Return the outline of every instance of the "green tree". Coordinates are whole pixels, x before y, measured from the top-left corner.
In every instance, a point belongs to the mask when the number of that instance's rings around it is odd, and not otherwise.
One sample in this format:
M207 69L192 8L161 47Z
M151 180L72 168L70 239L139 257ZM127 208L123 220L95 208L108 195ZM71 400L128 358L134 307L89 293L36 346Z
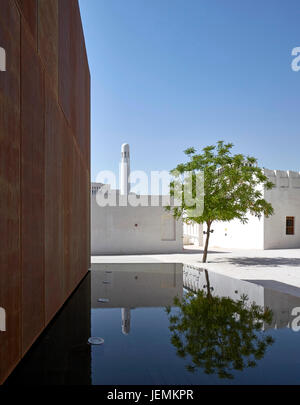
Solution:
M176 219L180 218L187 223L206 224L206 238L203 256L203 262L207 262L207 257L210 235L213 231L212 226L215 221L230 221L237 218L243 223L247 223L249 214L259 217L263 216L268 217L274 213L272 205L263 198L263 189L271 189L274 185L268 179L263 170L257 166L257 158L240 154L232 154L233 144L220 141L215 145L204 147L199 155L193 147L184 151L190 161L178 165L171 173L174 178L170 185L170 195L176 197L181 202L176 206L167 206L166 209L171 212ZM199 173L203 173L203 192L197 192L197 177ZM203 204L203 210L198 215L192 210ZM186 186L189 181L192 186L192 190L187 197ZM191 207L190 196L194 199Z
M247 368L256 366L258 361L264 357L267 347L274 343L273 339L262 331L263 322L270 324L272 320L272 313L269 309L265 310L254 303L249 304L247 296L241 296L239 300L235 301L228 297L218 297L212 295L207 273L207 292L199 291L195 294L190 292L180 301L177 296L174 301L177 308L174 315L171 309L167 308L169 318L172 343L177 350L177 355L190 360L186 367L188 371L194 372L198 369L203 369L206 374L216 374L221 378L233 379L232 371L237 370L241 371Z

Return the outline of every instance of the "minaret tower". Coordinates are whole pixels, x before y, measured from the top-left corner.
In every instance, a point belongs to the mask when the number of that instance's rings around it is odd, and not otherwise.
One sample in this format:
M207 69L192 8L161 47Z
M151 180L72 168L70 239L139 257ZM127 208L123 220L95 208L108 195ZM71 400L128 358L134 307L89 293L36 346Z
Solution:
M129 144L125 143L124 143L121 148L121 157L120 178L120 194L123 195L128 195L130 191L130 185L129 181L130 171L130 159Z

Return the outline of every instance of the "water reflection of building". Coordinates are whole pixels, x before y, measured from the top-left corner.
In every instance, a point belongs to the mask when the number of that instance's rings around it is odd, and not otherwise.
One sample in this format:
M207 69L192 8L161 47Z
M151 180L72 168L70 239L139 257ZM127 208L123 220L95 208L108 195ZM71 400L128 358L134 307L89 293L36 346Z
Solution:
M248 296L250 303L254 302L261 307L271 309L273 313L273 319L271 325L265 325L265 329L270 328L278 328L291 327L292 322L296 316L293 312L294 308L300 307L300 290L271 280L260 280L246 281L233 278L212 272L208 272L211 290L213 295L230 297L235 300L240 298L243 294ZM189 265L183 265L183 286L186 288L195 292L207 288L207 281L204 269L199 268Z
M133 263L135 264L94 264L91 274L91 290L92 308L121 308L122 328L122 332L127 335L130 331L131 323L131 309L142 307L162 307L172 305L173 301L176 296L181 297L183 288L182 269L182 264L151 263L141 264ZM100 303L99 299L104 299Z

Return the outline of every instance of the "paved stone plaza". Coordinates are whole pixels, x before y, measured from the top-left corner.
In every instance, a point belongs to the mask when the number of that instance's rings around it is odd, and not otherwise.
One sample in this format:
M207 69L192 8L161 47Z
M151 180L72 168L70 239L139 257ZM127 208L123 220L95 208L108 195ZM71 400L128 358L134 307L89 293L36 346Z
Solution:
M217 273L244 280L254 281L258 284L295 295L300 295L300 249L278 250L255 250L221 249L213 248L209 250L208 263L202 264L202 250L191 246L186 246L182 253L166 254L135 255L95 256L91 259L92 263L132 263L167 262L176 262L196 265L202 268L206 268Z

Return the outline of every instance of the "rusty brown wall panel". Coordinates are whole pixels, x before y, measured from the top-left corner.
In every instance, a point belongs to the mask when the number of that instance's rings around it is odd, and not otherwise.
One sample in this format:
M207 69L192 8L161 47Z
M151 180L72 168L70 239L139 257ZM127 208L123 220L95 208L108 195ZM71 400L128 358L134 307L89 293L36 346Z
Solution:
M88 67L85 61L85 51L83 48L81 55L81 63L82 81L79 81L80 90L79 92L78 111L84 111L84 114L77 114L75 124L76 122L76 130L79 134L78 138L78 142L82 151L85 164L85 166L89 171L90 153L90 140L87 134L90 133L90 75Z
M90 105L89 98L90 97L89 90L90 83L89 78L89 72L84 39L79 8L77 0L60 0L59 4L59 97L60 103L75 137L76 141L85 160L85 164L88 165L88 150L89 146L86 134L87 118L87 111ZM69 7L65 7L68 2Z
M89 242L89 223L90 225L89 216L89 198L90 194L89 185L89 174L87 170L83 166L82 179L82 190L83 202L84 212L83 210L84 220L83 225L82 234L84 237L82 241L82 245L84 249L83 263L82 265L83 269L82 270L90 267ZM83 276L83 273L80 274Z
M72 231L71 222L73 213L72 200L72 177L74 154L74 149L71 132L66 122L63 120L64 130L64 136L63 140L64 144L63 155L63 193L64 215L64 293L65 299L72 291L72 287L71 272L72 274L71 261L72 252L71 229Z
M21 216L22 272L22 351L25 352L33 342L44 326L44 200L44 95L43 72L32 42L32 38L26 27L22 22L21 27L21 143L21 194L22 202Z
M75 67L74 54L74 42L77 40L74 37L74 30L72 22L72 15L71 8L73 8L74 0L60 0L59 3L59 67L58 71L59 77L59 101L70 126L72 122L72 115L74 92L74 71Z
M83 46L79 40L78 45L76 56L77 59L75 63L76 67L75 74L76 72L76 80L74 88L75 93L74 102L74 112L72 118L72 123L74 130L74 132L77 142L82 154L85 156L86 146L84 137L85 133L84 128L84 114L80 114L77 112L86 110L84 104L86 99L85 90L85 76L83 54ZM77 33L79 37L79 30Z
M63 228L63 143L64 129L63 122L64 118L56 100L56 96L51 89L51 83L46 79L45 94L45 319L47 324L62 305L64 301L64 251Z
M85 125L86 141L87 148L86 153L87 166L86 173L86 177L85 184L88 189L86 194L87 202L87 222L86 226L87 240L86 242L87 246L87 256L88 268L90 267L91 261L91 228L90 230L91 222L91 214L90 210L91 204L90 197L91 199L90 188L90 172L91 166L90 168L91 156L91 145L90 136L91 126L90 113L91 115L90 108L90 99L91 95L90 86L90 74L88 64L86 66L87 94L86 97L85 113L85 117L86 121Z
M91 224L91 193L90 180L91 176L89 171L87 171L86 174L86 180L85 184L87 192L86 196L87 200L87 221L86 225L87 241L86 240L87 246L86 245L87 252L87 259L86 257L87 263L87 267L90 268L91 264L91 228L90 230Z
M80 261L79 278L81 279L83 276L83 270L86 269L86 260L87 254L86 245L87 235L86 231L87 213L86 197L85 176L85 167L83 163L81 163L80 178L80 219L81 217L80 226L80 243L79 241L80 247Z
M27 23L29 27L31 34L35 40L35 45L36 47L37 31L37 0L16 0L19 5L21 12Z
M91 228L90 230L91 222L91 214L90 210L91 204L90 200L91 196L90 191L90 174L91 166L90 168L91 160L91 143L90 136L91 126L91 122L90 99L91 95L90 84L91 82L90 77L90 73L88 63L86 63L86 73L87 89L85 109L85 118L86 122L85 123L86 143L87 147L86 154L87 165L86 176L86 186L88 190L86 194L87 202L87 222L86 226L87 238L87 254L88 268L90 267L91 261Z
M89 101L90 93L89 95L90 83L89 70L88 66L84 36L82 27L79 7L76 1L74 13L75 17L74 19L77 23L76 33L77 39L77 70L76 72L78 77L76 81L77 85L75 89L76 93L75 101L76 100L74 123L75 127L75 134L87 167L88 163L88 149L89 147L86 135L86 128L88 117ZM78 113L83 110L85 114Z
M4 380L37 337L77 286L86 273L89 265L90 235L90 77L79 10L77 0L1 0L0 25L0 45L7 51L7 72L0 72L0 234L6 236L0 239L0 306L7 310L7 331L0 334L0 383Z
M72 247L71 264L72 272L71 277L71 281L72 289L78 283L80 279L79 275L80 267L80 249L81 247L79 242L81 237L80 232L80 222L81 224L80 207L79 203L80 201L80 160L78 152L75 150L73 165L72 184L73 182L72 193L72 200L73 214L71 220L71 233Z
M64 215L64 233L65 255L64 276L65 297L69 296L78 283L86 273L88 269L85 263L86 258L85 243L88 236L83 228L82 224L83 212L85 208L82 202L83 194L81 176L82 171L81 166L81 159L72 134L69 129L68 136L64 138Z
M87 162L87 148L85 132L85 128L86 124L85 119L86 118L85 114L80 114L79 111L85 111L86 106L87 94L87 85L85 65L84 50L84 46L81 41L78 41L78 50L77 57L78 59L76 63L78 79L76 80L75 93L75 114L73 118L75 134L78 144L86 162Z
M86 75L85 73L86 81L86 89L85 110L85 125L86 147L87 147L86 154L86 158L87 168L90 173L91 152L91 142L90 138L91 124L91 117L90 104L91 92L90 88L91 84L90 74L88 64L86 64ZM90 177L89 179L89 184L90 182ZM90 197L90 192L88 194Z
M88 167L90 162L88 158L89 154L88 147L89 149L89 140L86 135L87 131L87 127L90 123L90 74L87 56L84 34L81 19L80 11L79 6L77 1L76 3L76 20L78 21L79 43L81 44L80 49L80 77L82 77L82 96L81 103L78 110L76 112L82 121L82 124L80 125L81 131L80 135L81 139L80 142L82 145L82 151L84 155L85 161L86 166ZM79 111L84 111L84 114L78 114ZM81 84L81 79L77 81Z
M86 182L85 173L86 171L85 166L82 161L81 165L80 180L81 184L80 185L80 203L79 207L80 215L81 219L79 248L80 256L79 281L83 278L85 273L87 269L86 261L88 253L86 247L86 242L88 238L88 235L86 231L87 215L87 206L86 201L87 203L86 192Z
M20 197L20 67L20 18L19 13L13 1L7 1L1 3L0 24L0 44L6 51L8 63L6 72L0 72L0 236L0 306L6 310L6 332L0 332L0 384L22 356L20 350L21 345L20 334L20 309L21 285L20 262L20 235L19 231Z
M38 51L51 81L51 85L57 94L58 90L58 0L38 0Z

